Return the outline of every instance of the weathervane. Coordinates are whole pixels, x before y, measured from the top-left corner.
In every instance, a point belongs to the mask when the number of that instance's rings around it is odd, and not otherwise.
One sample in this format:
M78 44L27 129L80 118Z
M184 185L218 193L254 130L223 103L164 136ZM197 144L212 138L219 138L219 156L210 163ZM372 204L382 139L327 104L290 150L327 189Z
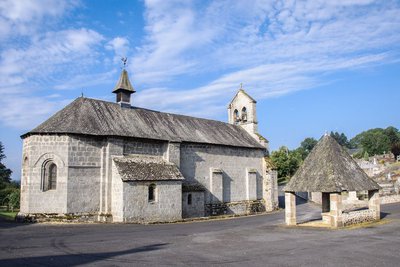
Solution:
M122 57L121 60L123 63L123 68L125 69L127 62L127 57Z

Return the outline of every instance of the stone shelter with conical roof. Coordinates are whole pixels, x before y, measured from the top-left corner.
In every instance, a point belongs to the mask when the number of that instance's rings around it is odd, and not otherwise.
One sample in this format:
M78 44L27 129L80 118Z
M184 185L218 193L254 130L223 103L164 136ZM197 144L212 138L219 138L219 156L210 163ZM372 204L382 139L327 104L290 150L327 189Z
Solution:
M376 220L380 220L380 215L379 192L380 186L368 176L358 165L342 146L337 143L335 139L325 133L292 178L284 188L285 194L285 220L287 225L296 225L296 199L295 192L322 192L322 216L324 224L334 227L339 227L348 225L357 222L362 222ZM369 209L343 213L342 196L342 192L363 191L368 191L369 199Z
M132 106L131 95L136 92L128 78L128 72L124 69L113 91L116 95L116 103L81 97L76 99L37 127L21 136L23 140L23 156L21 186L21 216L39 217L44 216L48 218L55 216L115 222L165 222L179 220L183 218L225 214L248 214L255 211L274 210L277 206L276 175L272 175L265 160L267 153L267 140L259 135L256 128L230 123L156 111ZM246 112L244 118L255 124L255 101L246 94L241 93L234 99L242 98L240 110Z

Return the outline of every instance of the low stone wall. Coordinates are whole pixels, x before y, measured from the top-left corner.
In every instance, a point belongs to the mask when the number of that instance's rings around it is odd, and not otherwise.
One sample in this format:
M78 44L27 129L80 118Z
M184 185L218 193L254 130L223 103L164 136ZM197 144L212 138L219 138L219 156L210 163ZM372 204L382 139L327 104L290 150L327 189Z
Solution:
M86 223L95 222L112 222L112 215L102 215L89 213L69 214L44 214L40 213L32 214L25 214L19 213L16 217L16 221L21 222L28 222L32 223L37 222L68 222L77 223L82 222Z
M381 196L380 198L381 204L386 204L400 202L400 194L392 194L394 195L389 195Z
M363 223L368 222L375 221L376 219L374 215L374 211L373 210L365 209L367 210L362 210L356 211L346 212L342 214L342 217L344 226L346 226Z
M254 201L247 201L235 202L225 203L205 204L205 210L206 216L231 215L232 214L240 215L244 215L253 214L260 212L265 212L265 204L263 200L256 200Z

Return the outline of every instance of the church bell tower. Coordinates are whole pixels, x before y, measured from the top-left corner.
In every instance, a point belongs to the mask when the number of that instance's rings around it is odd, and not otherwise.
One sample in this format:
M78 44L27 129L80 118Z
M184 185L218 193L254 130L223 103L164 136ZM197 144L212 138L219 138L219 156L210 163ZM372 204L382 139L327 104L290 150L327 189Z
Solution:
M258 133L258 123L256 113L256 101L249 95L244 90L241 84L240 88L228 106L228 122L231 124L238 125L244 129L259 142L267 147L268 141Z

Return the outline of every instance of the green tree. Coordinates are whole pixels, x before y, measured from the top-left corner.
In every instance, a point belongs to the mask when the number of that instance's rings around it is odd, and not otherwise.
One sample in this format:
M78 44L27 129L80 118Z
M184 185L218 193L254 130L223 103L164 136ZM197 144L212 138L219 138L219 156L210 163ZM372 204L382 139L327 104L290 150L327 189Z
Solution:
M6 158L6 157L4 153L4 147L2 143L0 141L0 189L5 188L11 181L11 177L12 171L6 167L2 161Z
M390 140L384 129L380 128L374 128L376 129L371 129L363 132L354 137L350 142L363 150L363 155L366 151L370 156L382 154L385 152L390 152L391 148Z
M271 153L271 159L277 168L279 180L277 181L281 183L288 181L294 174L296 172L302 161L302 157L300 153L296 150L290 151L287 147L281 146L278 151L275 151Z
M398 129L392 126L390 126L383 130L384 133L388 138L391 146L395 144L400 142L400 133Z
M349 148L349 149L353 148L352 145L345 134L343 133L335 132L331 131L330 136L334 138L338 143L344 147Z
M6 158L4 151L4 146L0 141L0 205L5 205L12 210L19 207L19 203L20 191L18 182L11 181L11 177L12 171L6 167L2 161Z
M20 192L19 188L11 188L10 193L8 193L4 200L4 201L7 206L7 208L13 212L14 210L20 207Z
M312 150L317 143L318 142L316 139L312 138L305 138L301 143L299 148L296 149L296 150L301 156L303 161L305 159Z
M400 142L398 143L396 143L391 146L391 151L394 155L396 160L397 158L400 154Z

